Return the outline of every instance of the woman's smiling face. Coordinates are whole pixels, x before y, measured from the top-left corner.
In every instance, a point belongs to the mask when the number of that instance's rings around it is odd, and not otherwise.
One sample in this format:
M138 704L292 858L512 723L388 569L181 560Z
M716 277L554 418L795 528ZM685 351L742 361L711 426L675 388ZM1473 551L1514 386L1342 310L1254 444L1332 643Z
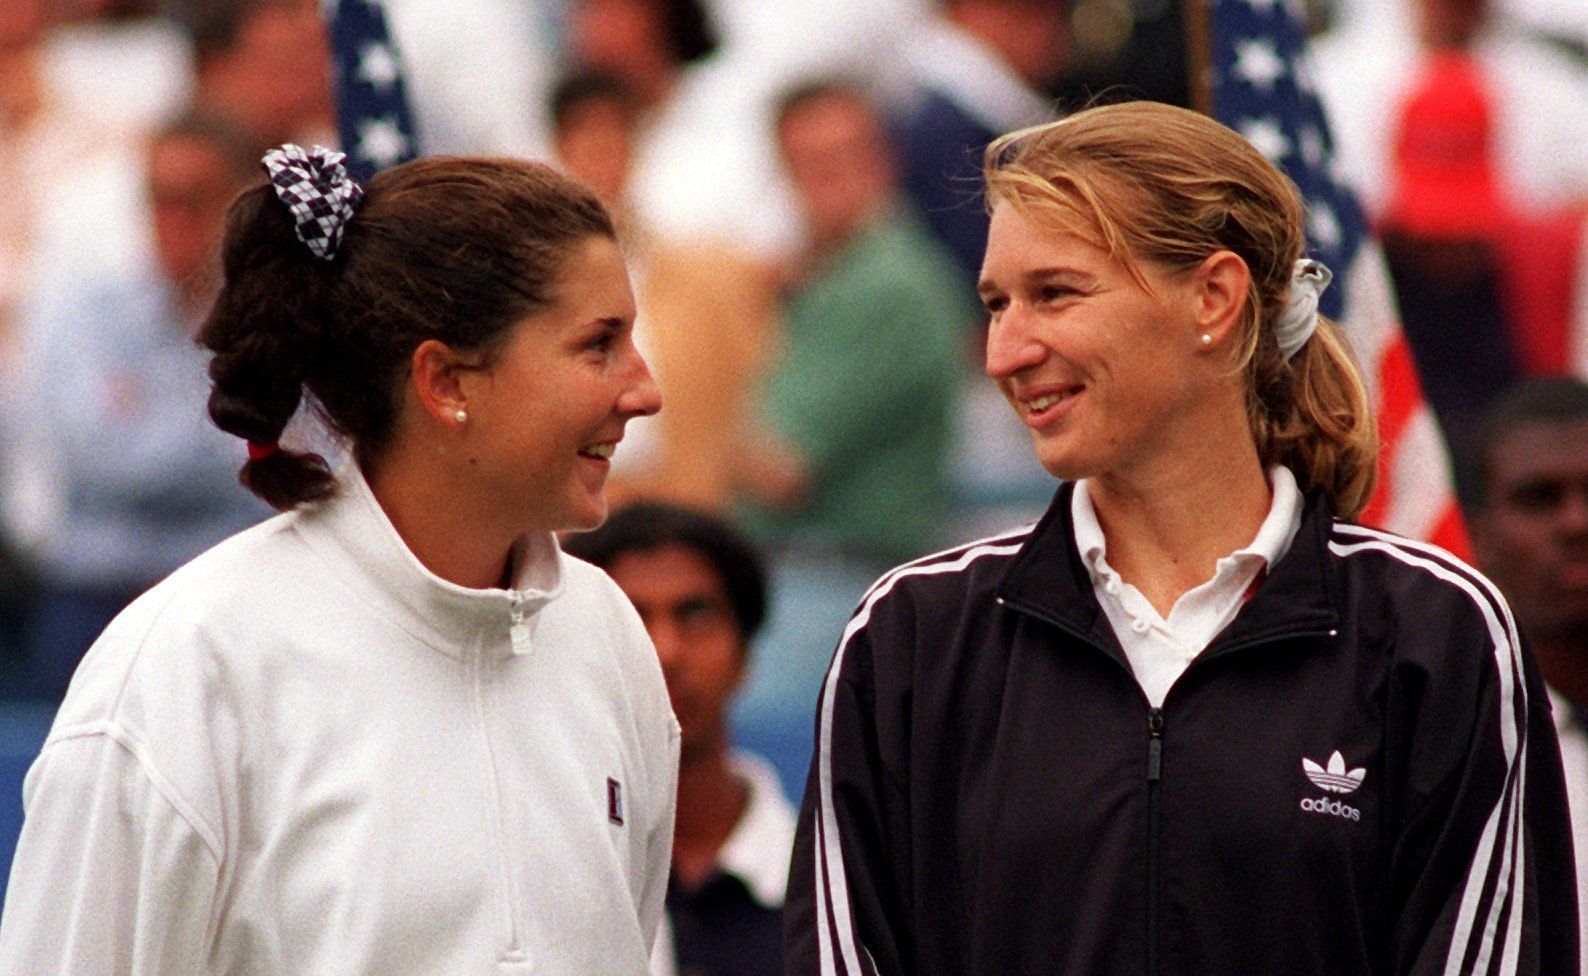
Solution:
M517 324L469 394L466 450L489 504L496 505L524 530L589 529L601 524L606 515L604 484L627 421L659 410L660 392L633 341L635 303L621 251L612 239L594 235L575 249L557 279L553 306Z
M1101 475L1175 449L1193 412L1204 371L1194 368L1199 348L1189 275L1176 275L1145 261L1139 266L1152 290L1143 287L1126 266L1106 250L1077 235L1042 225L1013 203L999 202L994 208L979 289L990 316L985 367L1031 432L1039 460L1056 477L1071 479Z

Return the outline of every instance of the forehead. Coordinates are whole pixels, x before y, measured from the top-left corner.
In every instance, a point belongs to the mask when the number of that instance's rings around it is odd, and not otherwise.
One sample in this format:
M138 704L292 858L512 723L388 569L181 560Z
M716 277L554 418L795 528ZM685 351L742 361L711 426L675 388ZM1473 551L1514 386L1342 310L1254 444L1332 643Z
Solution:
M1014 285L1014 281L998 281L1001 277L1018 276L1034 269L1058 266L1095 272L1120 264L1106 249L1060 219L1050 221L1036 218L1025 208L1008 201L1000 201L993 209L983 270L983 281L991 279L1002 285Z
M1567 422L1534 422L1517 427L1496 441L1490 448L1487 459L1490 478L1496 486L1539 480L1588 481L1588 419Z
M669 543L656 548L627 551L610 562L608 573L634 602L667 603L706 596L724 597L726 592L725 580L712 562L697 550L679 543Z
M785 151L797 150L807 143L833 139L873 137L880 132L880 125L871 106L855 93L839 90L815 95L790 108L778 123L777 131Z
M616 317L631 320L635 315L635 305L624 256L616 240L596 233L574 247L557 274L555 290L557 303L579 316L602 317Z

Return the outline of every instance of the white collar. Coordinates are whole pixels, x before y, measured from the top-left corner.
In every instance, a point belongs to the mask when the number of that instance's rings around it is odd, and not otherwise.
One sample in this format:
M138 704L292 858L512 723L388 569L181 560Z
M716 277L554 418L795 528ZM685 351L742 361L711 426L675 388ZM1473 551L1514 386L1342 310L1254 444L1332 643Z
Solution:
M934 18L923 26L909 45L907 56L917 84L942 93L991 131L1002 134L1050 120L1055 117L1054 105L1021 79L1002 57L986 44L943 18Z
M796 826L795 812L783 794L781 785L771 767L761 759L749 753L736 750L729 755L729 769L746 784L748 793L745 810L718 854L717 867L720 872L738 877L756 900L768 909L779 909L783 905Z
M1300 523L1303 500L1293 474L1283 465L1272 465L1267 471L1272 493L1270 510L1251 543L1217 562L1217 572L1258 559L1271 568L1288 552ZM1116 575L1106 562L1106 540L1087 490L1087 479L1075 482L1071 508L1077 548L1094 583L1102 576Z
M296 526L311 546L325 559L334 575L411 636L450 658L462 659L474 653L490 656L530 652L539 611L561 595L564 577L561 551L551 533L531 533L515 541L512 552L514 589L470 589L442 579L425 567L407 546L376 499L357 465L349 462L337 474L337 491L330 499L299 511Z

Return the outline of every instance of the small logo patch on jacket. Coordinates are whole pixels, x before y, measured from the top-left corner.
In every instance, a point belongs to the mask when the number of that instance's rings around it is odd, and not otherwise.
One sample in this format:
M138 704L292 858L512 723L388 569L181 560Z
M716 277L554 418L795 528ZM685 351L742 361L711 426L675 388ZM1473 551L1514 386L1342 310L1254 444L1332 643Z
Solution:
M608 806L608 819L612 823L621 827L624 823L624 816L621 783L617 780L609 777L606 781Z
M1337 750L1330 756L1326 767L1306 757L1302 759L1303 771L1312 784L1329 793L1347 795L1356 791L1365 779L1366 768L1348 769L1341 753ZM1360 810L1337 799L1320 797L1315 799L1306 797L1300 801L1300 808L1305 812L1329 815L1350 821L1360 821L1361 815Z

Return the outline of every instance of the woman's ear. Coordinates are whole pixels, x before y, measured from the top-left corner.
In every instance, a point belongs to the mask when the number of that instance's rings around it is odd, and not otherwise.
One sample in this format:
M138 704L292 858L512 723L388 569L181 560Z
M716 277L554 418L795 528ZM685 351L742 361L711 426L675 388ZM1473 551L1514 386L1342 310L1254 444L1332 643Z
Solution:
M1223 348L1233 336L1241 321L1249 296L1251 273L1244 260L1233 252L1222 249L1209 256L1194 272L1194 281L1196 332L1202 339L1201 344L1204 349Z
M439 340L427 339L416 347L411 358L411 374L416 398L426 414L445 427L461 428L468 423L467 385L463 378L478 368L471 362L467 362L453 349Z

